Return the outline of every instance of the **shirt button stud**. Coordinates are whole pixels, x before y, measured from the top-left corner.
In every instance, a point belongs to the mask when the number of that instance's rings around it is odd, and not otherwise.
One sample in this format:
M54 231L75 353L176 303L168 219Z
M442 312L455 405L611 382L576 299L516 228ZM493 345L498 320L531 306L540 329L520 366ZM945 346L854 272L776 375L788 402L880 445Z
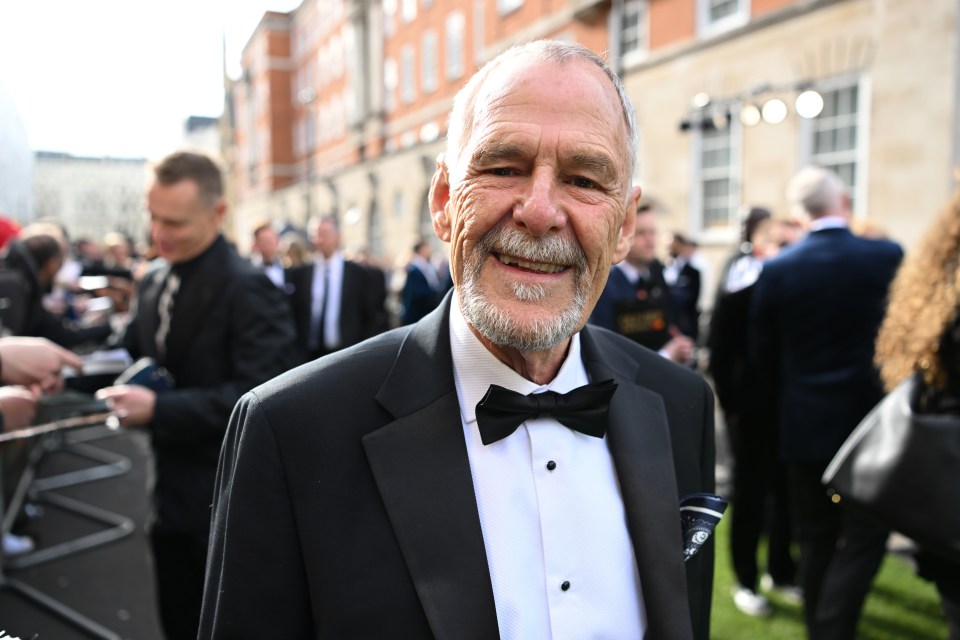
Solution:
M564 581L561 585L561 590L564 591L568 591L570 587L570 582L568 581Z
M552 471L555 469L557 465L556 462L551 460L546 465L547 470Z

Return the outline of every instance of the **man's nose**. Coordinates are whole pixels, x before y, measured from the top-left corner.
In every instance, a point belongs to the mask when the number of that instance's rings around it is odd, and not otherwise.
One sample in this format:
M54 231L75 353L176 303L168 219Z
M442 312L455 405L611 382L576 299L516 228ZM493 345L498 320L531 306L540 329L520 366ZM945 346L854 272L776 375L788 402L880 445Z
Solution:
M526 229L533 237L539 237L562 228L565 224L566 218L559 201L560 195L559 186L552 170L548 167L538 167L533 172L528 181L528 188L514 208L513 217L515 222Z

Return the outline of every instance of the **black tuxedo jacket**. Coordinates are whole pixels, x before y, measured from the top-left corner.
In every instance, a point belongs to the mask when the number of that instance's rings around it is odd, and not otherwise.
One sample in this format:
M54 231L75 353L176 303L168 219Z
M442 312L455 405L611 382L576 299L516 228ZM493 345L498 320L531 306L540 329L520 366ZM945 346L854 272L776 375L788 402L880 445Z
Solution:
M175 379L175 389L157 395L154 418L149 426L156 457L157 477L155 492L158 530L206 536L210 520L210 506L219 452L232 408L243 393L294 365L294 330L288 308L281 293L262 272L243 260L221 237L197 259L175 300L165 358L158 355L155 338L159 321L158 308L159 298L171 265L162 262L145 276L138 293L136 312L123 337L123 344L135 358L150 356L167 368Z
M339 324L341 348L351 346L384 330L387 325L383 299L385 293L382 271L379 275L382 282L376 283L371 271L357 263L345 259L343 271ZM314 267L312 263L292 268L287 272L288 294L296 325L297 340L305 360L311 357L308 345L310 331Z
M751 301L751 327L757 341L751 343L751 356L761 369L761 377L779 404L780 452L784 461L811 464L827 464L857 424L884 395L873 362L875 340L886 306L888 288L903 256L900 246L890 241L863 239L842 228L817 230L765 263Z
M200 638L306 638L491 640L500 636L454 381L448 329L450 295L442 305L421 321L302 366L250 392L236 406L221 457ZM590 327L581 333L584 364L593 380L614 379L620 384L612 402L608 435L634 545L648 621L648 639L707 638L714 558L710 546L684 566L678 501L682 495L714 488L713 398L702 379L611 332Z

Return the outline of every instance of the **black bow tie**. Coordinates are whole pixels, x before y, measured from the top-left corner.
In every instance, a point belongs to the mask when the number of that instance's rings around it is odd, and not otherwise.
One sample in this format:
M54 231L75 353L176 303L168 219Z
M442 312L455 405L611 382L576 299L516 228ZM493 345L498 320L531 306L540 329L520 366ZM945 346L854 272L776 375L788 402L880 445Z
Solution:
M476 407L476 415L483 445L488 445L510 435L525 421L533 418L550 416L570 428L590 436L602 438L606 430L610 401L618 385L612 379L583 386L564 394L551 391L526 395L514 392L497 385L490 385L486 394Z

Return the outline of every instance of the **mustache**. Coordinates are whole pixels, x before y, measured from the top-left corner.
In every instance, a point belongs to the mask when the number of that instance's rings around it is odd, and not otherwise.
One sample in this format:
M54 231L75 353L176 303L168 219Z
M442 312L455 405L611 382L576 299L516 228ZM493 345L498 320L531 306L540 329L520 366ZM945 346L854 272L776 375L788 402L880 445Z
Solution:
M587 264L586 257L582 248L575 242L557 235L553 235L538 239L516 229L508 227L496 227L482 236L477 245L482 252L504 254L524 259L528 261L570 266L578 273L585 272Z

